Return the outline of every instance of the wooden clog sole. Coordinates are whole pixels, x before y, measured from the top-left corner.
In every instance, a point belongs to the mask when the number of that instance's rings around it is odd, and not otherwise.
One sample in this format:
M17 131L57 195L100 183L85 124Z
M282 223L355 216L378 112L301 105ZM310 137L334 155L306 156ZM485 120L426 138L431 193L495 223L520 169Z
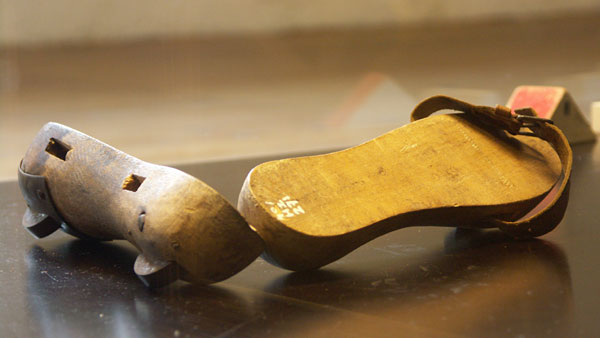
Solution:
M238 209L266 243L265 257L277 265L294 270L306 270L330 263L371 239L393 230L410 226L439 226L486 227L486 220L495 217L513 221L522 216L535 206L555 184L561 172L561 164L552 147L541 139L522 136L514 136L482 125L466 114L436 115L406 125L358 146L330 154L273 161L259 165L248 175L239 198Z

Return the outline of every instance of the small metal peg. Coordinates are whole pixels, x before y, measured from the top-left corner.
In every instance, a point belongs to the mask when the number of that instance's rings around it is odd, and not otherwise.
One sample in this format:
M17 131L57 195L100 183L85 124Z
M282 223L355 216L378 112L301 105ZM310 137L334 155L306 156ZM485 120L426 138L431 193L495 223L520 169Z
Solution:
M145 223L145 212L143 211L139 214L138 219L138 227L141 232L143 231Z

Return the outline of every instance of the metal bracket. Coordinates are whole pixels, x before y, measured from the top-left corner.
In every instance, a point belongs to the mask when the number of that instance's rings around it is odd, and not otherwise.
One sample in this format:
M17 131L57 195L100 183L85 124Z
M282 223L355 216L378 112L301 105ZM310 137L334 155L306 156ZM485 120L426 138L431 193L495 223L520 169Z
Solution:
M518 114L514 117L521 123L521 128L528 128L534 132L521 131L521 129L518 133L519 135L532 136L537 136L535 128L541 125L546 123L551 124L555 124L552 120L544 118L538 117L534 110L531 108L522 108L520 109L516 109L514 113Z

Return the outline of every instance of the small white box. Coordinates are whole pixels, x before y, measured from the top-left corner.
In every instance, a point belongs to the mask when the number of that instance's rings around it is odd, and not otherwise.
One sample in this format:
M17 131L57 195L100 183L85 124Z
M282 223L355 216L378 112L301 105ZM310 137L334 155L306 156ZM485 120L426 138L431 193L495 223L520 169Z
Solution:
M592 129L596 134L600 134L600 101L596 101L598 102L593 102L591 106L591 115Z

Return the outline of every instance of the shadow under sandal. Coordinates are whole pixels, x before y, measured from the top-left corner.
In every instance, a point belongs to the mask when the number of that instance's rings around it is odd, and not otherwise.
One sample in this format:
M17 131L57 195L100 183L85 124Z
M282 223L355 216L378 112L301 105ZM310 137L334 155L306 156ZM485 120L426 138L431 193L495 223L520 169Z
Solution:
M238 209L265 242L265 259L279 266L293 270L305 270L317 268L334 261L367 242L390 231L410 226L450 226L472 228L499 228L515 238L525 238L543 235L559 225L567 205L572 156L569 144L562 132L548 120L537 118L531 108L517 110L514 116L507 107L476 106L447 96L434 96L419 103L411 113L413 122L358 146L329 154L280 160L264 163L254 168L247 177L239 197ZM428 116L442 109L458 110L464 113Z
M238 272L252 262L263 250L262 241L235 209L217 192L201 181L178 170L141 161L80 132L56 123L48 123L40 130L19 166L19 184L28 206L22 224L37 238L45 237L60 228L66 232L83 239L100 240L126 239L141 251L134 265L134 271L147 286L160 287L178 279L205 284L223 280Z

